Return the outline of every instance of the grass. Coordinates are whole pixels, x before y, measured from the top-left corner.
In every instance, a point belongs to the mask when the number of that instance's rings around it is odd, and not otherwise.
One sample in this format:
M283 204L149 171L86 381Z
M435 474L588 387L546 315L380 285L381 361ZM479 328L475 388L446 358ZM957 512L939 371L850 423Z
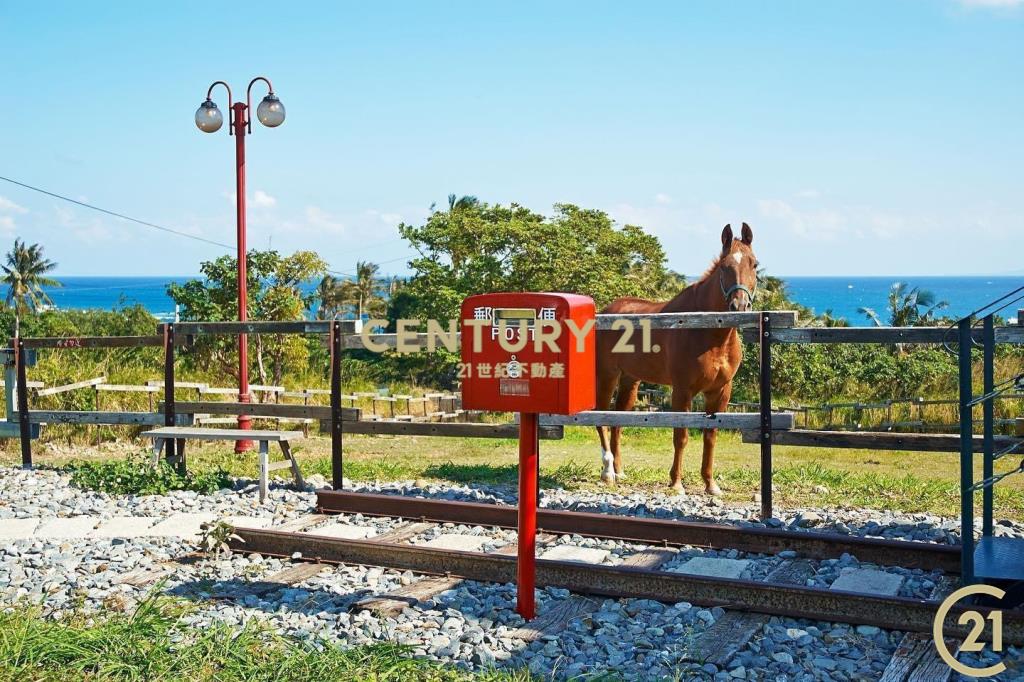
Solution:
M189 490L207 494L232 485L227 471L221 466L190 471L183 477L171 466L162 461L154 469L145 457L140 456L121 460L95 461L72 461L63 468L71 474L72 484L81 488L114 494L132 494L137 495L164 494L171 490Z
M0 614L0 680L14 682L84 680L139 681L153 682L178 680L227 682L236 680L278 682L320 680L364 680L378 682L469 682L514 682L530 680L530 675L521 671L492 671L473 674L410 656L406 648L388 643L345 649L323 642L303 642L278 635L252 621L243 627L216 624L205 628L188 627L180 621L187 608L168 598L152 596L142 602L133 613L113 613L101 618L78 614L59 620L43 618L38 610L16 609Z
M928 512L954 517L959 515L959 461L956 453L925 453L775 446L775 496L780 509L796 506L857 506L911 513ZM381 481L419 479L469 484L516 484L517 448L512 440L415 437L347 436L345 440L345 476L359 481ZM598 446L593 429L569 427L563 440L541 442L541 485L600 490ZM620 492L667 492L667 473L671 460L671 434L662 429L626 429L623 438L623 458L628 479L615 488ZM721 432L716 451L716 475L728 502L749 502L758 488L758 446L742 443L736 434ZM235 456L229 444L194 445L189 446L190 467L197 472L216 472L219 468L235 476L256 477L255 456ZM1006 479L996 487L996 517L1024 521L1024 475ZM297 443L296 451L305 473L330 476L329 441L320 437ZM692 438L684 457L684 482L690 493L703 491L698 474L702 445L699 436ZM76 459L110 459L109 455L83 446L76 454ZM18 460L17 449L9 446L0 456L0 463L15 464ZM38 462L64 466L68 460L39 454ZM1020 465L1008 457L997 463L1000 471Z

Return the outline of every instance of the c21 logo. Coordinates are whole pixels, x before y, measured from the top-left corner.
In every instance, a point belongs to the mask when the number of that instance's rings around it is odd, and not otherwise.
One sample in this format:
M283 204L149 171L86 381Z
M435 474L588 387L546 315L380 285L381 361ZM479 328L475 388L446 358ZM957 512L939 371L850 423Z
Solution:
M943 632L943 626L946 617L953 606L962 599L975 595L984 595L1000 599L1006 595L1004 591L991 585L977 584L963 587L950 594L939 607L933 622L933 635L935 647L943 661L955 671L963 675L976 678L989 677L999 674L1006 669L1006 664L1002 662L983 668L972 668L958 661L947 646ZM992 609L987 616L976 610L967 610L961 613L957 622L961 625L970 625L970 629L959 649L965 652L979 652L989 644L994 652L1003 651L1002 633L1003 629L1002 611ZM987 620L991 625L991 641L987 642L984 638Z

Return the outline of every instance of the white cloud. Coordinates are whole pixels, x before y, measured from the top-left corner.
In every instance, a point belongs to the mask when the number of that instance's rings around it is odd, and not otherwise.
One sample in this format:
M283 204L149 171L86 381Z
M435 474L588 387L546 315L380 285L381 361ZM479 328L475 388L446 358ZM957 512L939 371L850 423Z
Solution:
M376 219L385 224L392 227L396 226L404 220L402 214L395 212L384 212L373 209L369 209L364 212L366 216Z
M29 212L27 209L0 195L0 213L12 213L23 214ZM13 216L9 215L0 215L0 234L6 236L10 236L15 233L16 226Z
M345 228L344 224L319 207L311 205L305 208L304 215L308 226L318 231L337 233L343 232Z
M794 195L798 198L813 199L820 197L820 192L815 189L804 189L799 191Z
M109 241L115 236L108 228L96 221L92 223L85 225L74 230L74 236L79 239L86 242Z
M654 198L656 203L662 205L668 205L673 202L673 198L665 193L657 193Z
M57 223L63 230L64 234L70 234L79 240L87 243L107 241L116 238L122 240L129 239L133 231L122 229L112 229L103 218L97 217L82 219L75 209L57 205L54 209ZM123 220L115 219L114 223L124 223Z
M253 195L252 202L256 207L267 208L275 206L277 202L276 198L261 190L256 190Z
M18 213L23 214L29 211L25 208L6 198L7 197L0 196L0 211Z
M759 212L770 224L788 229L792 233L800 237L816 241L833 241L847 231L847 221L841 213L830 209L822 209L811 211L803 211L780 199L766 199L757 202Z
M276 198L261 190L256 190L249 198L249 203L254 206L260 208L269 208L275 206L277 202ZM231 192L226 191L221 194L232 206L236 203L237 192Z
M871 216L869 220L871 233L876 237L883 239L892 239L898 236L900 232L905 232L908 227L907 221L903 217L880 214L876 214Z

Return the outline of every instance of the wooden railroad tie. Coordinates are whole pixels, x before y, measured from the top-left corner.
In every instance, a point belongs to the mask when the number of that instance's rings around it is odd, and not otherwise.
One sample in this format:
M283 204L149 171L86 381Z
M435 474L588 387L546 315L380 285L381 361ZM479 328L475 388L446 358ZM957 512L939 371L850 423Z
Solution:
M770 619L769 615L740 611L730 610L700 635L686 654L685 659L723 666L757 634ZM784 562L773 570L765 580L769 583L802 585L816 572L808 560L793 560Z
M412 583L381 594L363 598L352 605L351 610L356 611L368 610L381 617L389 617L399 614L403 610L458 586L463 582L462 578L439 576L422 578ZM423 533L436 525L431 523L413 523L369 540L383 542L401 542ZM492 553L506 555L515 555L518 547L514 542L500 548ZM541 533L537 537L538 546L554 540L557 536Z

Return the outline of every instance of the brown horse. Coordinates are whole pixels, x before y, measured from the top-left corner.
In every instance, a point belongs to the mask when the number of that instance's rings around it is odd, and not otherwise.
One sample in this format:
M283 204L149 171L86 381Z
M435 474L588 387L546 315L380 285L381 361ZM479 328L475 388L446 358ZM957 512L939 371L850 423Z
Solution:
M622 333L618 331L597 332L597 409L607 409L617 386L614 410L632 410L641 381L672 386L672 411L690 411L693 397L700 392L705 396L705 412L709 414L725 411L731 396L733 379L739 367L742 355L741 341L734 327L721 329L651 330L651 351L612 352ZM753 236L751 228L743 222L740 240L734 240L730 224L722 231L722 251L702 278L665 303L635 298L619 298L600 312L629 314L652 313L751 311L755 291L758 262L751 248ZM603 427L597 427L601 443L603 468L602 481L611 482L623 477L620 443L621 427L611 427L611 448L607 444ZM707 494L720 495L720 490L713 478L713 459L717 430L710 429L703 432L704 445L701 472ZM682 493L682 455L688 440L688 430L674 428L674 458L670 473L670 486Z

